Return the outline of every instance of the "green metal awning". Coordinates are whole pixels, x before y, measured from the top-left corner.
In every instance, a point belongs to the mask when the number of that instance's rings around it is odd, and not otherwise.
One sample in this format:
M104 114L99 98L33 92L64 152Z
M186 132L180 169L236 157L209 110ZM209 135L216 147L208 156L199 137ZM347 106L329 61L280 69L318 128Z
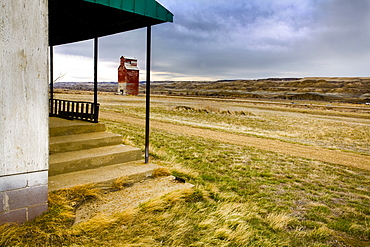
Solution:
M49 0L49 45L57 45L80 41L127 31L167 22L173 22L173 14L154 0Z

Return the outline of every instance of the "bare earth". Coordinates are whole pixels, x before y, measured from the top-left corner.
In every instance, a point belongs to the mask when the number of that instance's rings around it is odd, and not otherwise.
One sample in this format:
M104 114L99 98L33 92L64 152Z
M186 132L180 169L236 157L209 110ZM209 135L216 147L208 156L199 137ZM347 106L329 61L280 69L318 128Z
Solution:
M201 137L221 142L232 144L258 148L264 150L289 155L341 165L354 167L362 169L370 170L370 158L369 156L345 152L337 150L331 150L323 148L283 142L282 141L228 133L200 128L179 125L168 123L164 123L159 121L151 120L150 123L150 128L165 131L172 133L193 136ZM141 118L137 118L125 116L123 117L120 113L101 112L101 119L124 122L140 126L145 126L145 120Z
M147 179L133 185L133 186L113 192L100 195L99 199L88 201L78 207L74 224L76 225L82 222L89 220L94 217L101 217L105 215L111 215L118 212L121 212L130 208L134 208L147 201L153 198L159 197L171 192L178 190L191 189L193 185L186 183L175 183L172 176L171 176L154 179Z

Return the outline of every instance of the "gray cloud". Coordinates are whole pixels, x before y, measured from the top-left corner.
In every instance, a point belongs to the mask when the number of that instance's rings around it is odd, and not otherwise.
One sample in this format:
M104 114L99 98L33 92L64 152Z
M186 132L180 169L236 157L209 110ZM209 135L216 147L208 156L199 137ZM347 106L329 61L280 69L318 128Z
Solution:
M160 0L160 2L174 14L174 23L167 23L153 27L153 59L152 72L166 74L168 79L179 79L183 76L192 77L204 77L218 79L251 78L292 76L369 76L370 46L370 0L304 0L300 1L288 0L275 1L271 0L258 1L222 0ZM140 69L145 69L146 30L142 29L102 38L99 43L101 60L115 62L122 55L138 57ZM57 53L92 56L92 41L56 47Z

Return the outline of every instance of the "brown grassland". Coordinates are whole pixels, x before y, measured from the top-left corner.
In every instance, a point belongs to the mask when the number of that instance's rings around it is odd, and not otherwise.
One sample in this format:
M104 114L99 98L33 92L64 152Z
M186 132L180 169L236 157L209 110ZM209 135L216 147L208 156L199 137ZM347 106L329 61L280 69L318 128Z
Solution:
M343 105L338 103L325 107L327 103L308 101L297 104L273 103L178 97L154 96L151 102L151 142L150 149L151 161L169 169L173 175L181 177L196 186L192 189L175 192L133 208L108 216L96 217L84 223L73 224L76 208L86 201L99 200L100 191L87 186L54 192L49 195L49 212L21 226L11 225L0 226L0 246L370 246L370 107L365 105L349 110L353 105ZM110 131L123 135L123 143L144 149L144 138L145 98L124 96L106 93L98 95L101 106L101 121L105 123ZM57 98L91 101L91 94L57 94Z

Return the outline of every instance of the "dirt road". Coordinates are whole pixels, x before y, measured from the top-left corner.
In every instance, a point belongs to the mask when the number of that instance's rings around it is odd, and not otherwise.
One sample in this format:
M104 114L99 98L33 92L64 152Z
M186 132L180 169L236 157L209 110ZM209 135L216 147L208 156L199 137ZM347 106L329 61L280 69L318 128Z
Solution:
M370 156L362 155L335 150L331 150L312 146L308 146L283 142L282 141L235 134L187 126L185 126L151 120L150 125L151 128L165 131L172 133L191 136L201 137L221 142L249 147L255 147L263 150L310 159L326 162L363 169L370 170ZM101 119L124 122L140 126L145 126L145 119L130 117L115 113L101 112Z

